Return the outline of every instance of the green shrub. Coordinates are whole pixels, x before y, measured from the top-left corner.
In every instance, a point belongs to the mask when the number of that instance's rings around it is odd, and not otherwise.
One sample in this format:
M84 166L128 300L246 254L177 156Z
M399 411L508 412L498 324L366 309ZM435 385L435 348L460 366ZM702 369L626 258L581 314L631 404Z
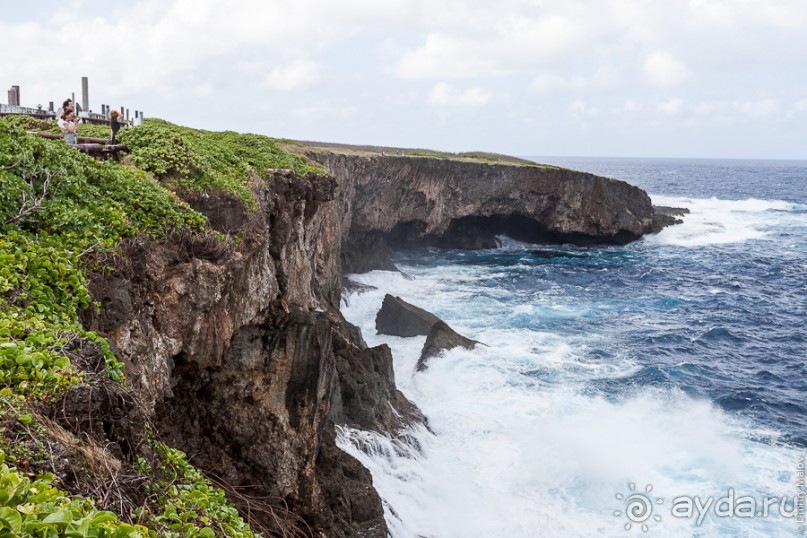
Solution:
M18 471L3 463L0 466L0 537L17 538L37 537L106 538L156 538L157 533L141 525L132 525L121 522L117 515L111 512L98 510L91 500L81 497L72 497L53 486L54 475L42 475L33 481ZM0 462L4 461L6 455L0 450Z
M142 471L153 477L147 490L164 510L160 513L148 515L148 525L157 530L159 535L169 538L206 538L216 536L225 536L233 538L252 538L260 535L254 533L241 517L220 488L215 487L195 468L189 464L184 453L160 443L153 443L161 462L157 469L149 469L141 462Z
M28 134L4 118L0 123L0 388L7 387L18 393L40 398L53 398L80 379L69 363L63 350L68 341L79 338L100 343L109 376L114 379L122 379L122 364L114 358L106 342L95 334L84 329L78 319L78 312L91 306L92 301L86 286L82 256L90 252L115 249L122 238L139 234L160 237L179 230L202 231L206 225L205 218L192 210L173 193L158 185L144 172L108 162L98 162L58 142L38 138Z
M123 366L112 353L106 340L81 326L79 311L95 307L87 287L87 254L116 251L122 239L137 235L159 239L175 233L199 233L208 231L206 219L153 179L152 173L190 187L211 187L247 195L247 182L236 179L251 166L264 166L268 160L253 160L253 151L216 153L203 134L200 139L157 126L159 136L149 143L150 130L129 129L140 145L132 160L140 169L112 162L99 162L66 146L62 141L41 139L25 132L30 125L19 119L0 119L0 395L5 403L14 399L16 420L25 427L34 427L30 401L51 402L83 377L68 360L70 346L77 342L95 342L103 355L106 375L115 380L123 379ZM212 486L187 460L183 453L158 444L157 450L162 462L146 486L153 499L149 508L136 515L147 526L124 524L115 514L97 510L92 499L68 495L53 486L54 476L48 475L33 480L5 463L7 454L0 447L0 537L49 537L140 538L161 536L181 538L223 536L256 537L220 489ZM223 174L227 157L242 161L239 173ZM264 157L275 149L260 137L254 143ZM150 143L157 157L144 157ZM0 446L9 446L0 428Z
M322 169L280 148L274 139L264 136L231 132L213 132L180 127L158 119L147 119L144 125L121 131L120 140L128 146L132 164L155 175L159 180L175 189L200 192L217 190L243 199L249 208L254 208L255 204L249 185L251 180L268 178L270 169L291 169L302 175L312 172L323 173Z

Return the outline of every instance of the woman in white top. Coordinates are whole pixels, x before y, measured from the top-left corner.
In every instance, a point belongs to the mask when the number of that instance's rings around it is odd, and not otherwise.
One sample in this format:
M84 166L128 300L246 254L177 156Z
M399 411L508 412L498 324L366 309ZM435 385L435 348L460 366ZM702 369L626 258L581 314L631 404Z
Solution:
M60 118L59 125L63 131L65 140L68 145L77 145L78 120L73 112L68 107Z

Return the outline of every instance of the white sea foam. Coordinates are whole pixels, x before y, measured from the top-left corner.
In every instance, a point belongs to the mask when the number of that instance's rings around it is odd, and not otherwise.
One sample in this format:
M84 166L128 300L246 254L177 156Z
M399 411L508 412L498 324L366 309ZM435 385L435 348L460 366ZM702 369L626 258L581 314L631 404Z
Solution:
M670 501L677 495L724 495L728 486L745 495L793 495L798 454L792 449L764 444L753 439L770 435L721 412L706 401L695 400L678 391L646 389L613 400L585 390L590 381L626 377L639 371L628 350L607 363L584 360L586 344L544 330L507 328L507 298L491 299L479 284L484 275L480 268L444 266L410 271L414 279L390 272L374 272L354 278L378 289L350 295L344 315L360 327L369 345L388 343L393 350L397 385L428 415L433 434L421 428L412 433L422 444L422 453L410 452L375 434L340 428L338 444L369 468L385 504L385 515L394 537L458 537L607 536L624 535L625 516L615 516L613 511L624 508L614 494L627 491L629 481L654 485L654 493L669 503L658 509L662 522L650 521L654 536L788 535L797 528L792 520L709 518L701 526L669 516ZM385 293L391 293L440 315L459 332L488 344L473 350L455 349L431 361L427 372L415 373L415 365L425 337L399 338L375 334L374 319Z
M806 206L785 201L749 199L743 200L699 199L653 195L653 203L657 205L688 208L690 213L682 217L683 224L669 227L656 235L646 237L644 241L649 244L659 244L689 247L735 243L769 238L769 229L778 226L798 225L803 226L807 225Z

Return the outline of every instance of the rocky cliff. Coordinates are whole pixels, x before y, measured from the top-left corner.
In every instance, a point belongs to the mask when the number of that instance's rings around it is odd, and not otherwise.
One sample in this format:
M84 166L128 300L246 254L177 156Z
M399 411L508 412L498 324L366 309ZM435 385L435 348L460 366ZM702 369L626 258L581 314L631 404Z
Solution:
M300 177L278 174L257 192L261 208L251 215L233 198L194 197L189 200L221 231L242 230L241 244L231 248L185 240L128 245L114 273L97 274L90 288L102 304L101 315L86 322L107 337L117 356L126 362L128 379L133 383L162 438L188 453L196 465L234 487L258 497L282 500L322 536L386 536L381 504L366 468L336 448L333 421L393 433L407 420L419 420L418 411L395 389L390 350L385 346L368 349L357 330L345 322L339 313L341 221L335 198L338 186L333 179L319 176Z
M342 251L346 272L363 272L373 269L389 269L388 248L427 244L450 248L489 248L498 245L496 236L502 234L531 243L624 244L671 223L655 211L648 196L643 190L622 181L556 167L483 163L431 158L396 156L357 156L311 150L307 155L325 166L339 181L345 201L344 230L348 231Z
M424 243L467 248L492 246L500 232L528 241L623 244L653 229L654 212L646 193L625 183L561 169L456 162L422 158L360 157L317 153L311 155L326 167L333 177L277 173L257 189L258 210L248 213L239 201L226 197L193 195L188 201L207 216L215 230L240 233L240 242L230 247L183 238L157 243L130 243L116 262L116 270L96 275L90 287L102 304L101 315L89 316L84 322L107 337L116 354L127 366L127 375L163 438L189 454L194 464L232 486L257 497L278 499L304 518L319 536L387 536L382 507L368 471L335 446L334 423L395 434L406 424L423 420L418 410L395 387L389 347L368 348L357 329L346 322L339 311L343 273L390 267L388 248Z

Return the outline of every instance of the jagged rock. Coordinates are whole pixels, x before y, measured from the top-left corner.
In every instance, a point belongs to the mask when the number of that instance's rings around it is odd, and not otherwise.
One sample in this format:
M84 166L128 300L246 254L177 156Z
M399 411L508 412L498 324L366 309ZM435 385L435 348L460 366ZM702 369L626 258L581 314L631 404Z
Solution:
M386 526L378 523L384 521L383 506L377 502L371 474L363 465L336 446L335 435L332 425L323 432L322 445L317 463L317 472L321 476L320 485L329 502L332 511L349 520L340 526L352 528L350 536L361 538L388 538Z
M683 208L677 208L665 206L653 206L654 212L654 216L651 228L651 233L658 233L665 227L683 223L683 220L676 218L690 213L689 209Z
M376 330L380 333L394 336L409 337L428 334L434 324L440 321L436 316L397 297L387 294L384 298L381 308L376 317Z
M461 346L467 349L473 349L479 342L460 335L443 321L439 321L432 326L428 335L416 367L417 371L424 371L428 366L427 359L437 356L444 350L448 350Z
M382 268L388 246L399 248L427 245L449 248L491 248L498 245L496 235L507 235L521 241L539 243L590 245L595 244L626 244L671 222L657 217L649 197L644 190L622 181L556 167L522 166L468 162L418 157L372 157L312 151L308 155L325 166L339 182L342 198L347 208L342 217L343 238L342 253L345 266L354 272Z
M337 369L339 376L339 390L335 396L331 411L331 419L338 424L345 424L365 430L372 430L395 436L407 426L416 423L424 423L425 419L419 409L406 399L395 385L392 354L390 348L384 344L371 348L365 346L358 327L346 324L339 331L334 332L334 352L337 358Z
M104 335L126 368L127 378L143 403L138 404L164 441L186 452L200 469L214 471L218 479L258 497L276 499L305 520L317 536L340 538L350 536L385 537L387 532L381 501L366 470L350 456L334 447L332 413L345 423L383 431L396 431L407 420L416 420L420 413L394 386L389 349L369 348L339 313L342 279L340 256L344 207L337 203L337 184L331 177L278 175L255 192L260 206L243 224L244 235L236 248L211 256L191 240L180 238L159 242L127 242L112 272L98 272L89 284L94 296L102 302L102 316L89 309L84 315L85 325ZM226 229L245 216L229 200L212 197L198 205Z
M238 198L221 193L211 197L208 193L197 193L189 192L184 198L192 208L207 216L209 225L215 230L227 234L232 234L242 229L248 218L248 211L243 201Z
M398 271L390 257L391 251L382 234L378 233L370 233L365 235L352 236L347 239L342 251L342 266L344 274L353 273L364 273L375 270Z

